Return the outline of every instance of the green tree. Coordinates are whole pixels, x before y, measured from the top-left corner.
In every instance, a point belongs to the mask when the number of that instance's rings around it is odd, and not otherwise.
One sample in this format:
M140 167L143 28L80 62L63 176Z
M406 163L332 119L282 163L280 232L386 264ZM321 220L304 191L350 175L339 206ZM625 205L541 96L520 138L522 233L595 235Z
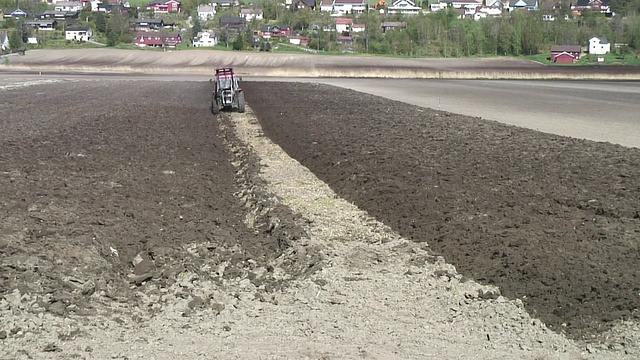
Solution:
M522 24L521 29L521 33L522 53L526 55L531 55L538 54L542 48L543 38L542 21L538 13L534 12L531 14L526 14L519 19Z
M232 44L232 49L235 50L240 51L245 49L246 47L246 43L244 34L240 32L236 36Z
M17 49L21 47L22 45L22 41L20 31L19 29L11 32L9 36L9 45L11 49Z
M102 12L98 12L94 14L94 22L96 30L104 34L108 33L107 32L107 16Z
M107 35L108 45L113 46L119 43L129 43L133 41L134 37L131 31L130 26L129 19L128 15L121 12L119 10L112 12L108 19L107 24Z
M191 38L192 39L196 37L198 33L202 31L200 20L197 17L193 19L193 24L192 22L193 27L192 27L190 32Z

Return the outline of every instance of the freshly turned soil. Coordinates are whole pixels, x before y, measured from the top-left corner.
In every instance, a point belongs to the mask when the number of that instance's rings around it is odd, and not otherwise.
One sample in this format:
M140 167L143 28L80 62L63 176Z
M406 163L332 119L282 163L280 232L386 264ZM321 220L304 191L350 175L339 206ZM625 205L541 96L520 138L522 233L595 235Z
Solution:
M340 88L317 84L266 82L246 82L243 86L248 104L254 110L267 136L333 188L342 197L352 202L404 236L418 242L427 242L435 253L443 256L463 274L482 283L498 285L505 297L522 299L527 310L554 330L577 339L600 333L610 328L617 319L639 319L640 235L640 150L615 145L546 134L475 118L421 108Z

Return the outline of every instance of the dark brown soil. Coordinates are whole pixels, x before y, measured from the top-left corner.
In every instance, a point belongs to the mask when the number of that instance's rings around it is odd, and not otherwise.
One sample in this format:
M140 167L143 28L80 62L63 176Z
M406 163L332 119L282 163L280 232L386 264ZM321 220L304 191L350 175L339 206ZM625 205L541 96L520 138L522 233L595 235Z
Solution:
M352 202L408 238L429 244L435 253L442 255L463 274L478 281L499 286L505 297L522 299L528 311L555 330L578 339L603 332L619 319L639 318L640 294L640 150L540 133L484 120L421 108L340 88L323 85L269 82L246 82L244 86L248 103L258 117L266 135L332 187L342 197Z
M210 85L206 83L182 82L162 82L92 81L28 87L2 92L3 114L0 121L0 296L15 291L40 297L42 306L61 316L69 311L90 314L95 308L90 296L96 291L118 301L135 301L137 286L152 284L161 289L176 281L175 275L184 270L200 273L202 277L217 277L214 271L201 271L204 265L214 269L220 264L226 263L225 276L244 276L257 266L265 266L287 248L287 244L299 234L287 209L271 208L268 216L277 216L284 225L277 229L262 227L250 228L245 225L245 204L237 196L243 179L256 171L251 165L255 161L245 156L248 169L241 174L231 164L225 141L235 141L219 130L224 117L214 119L209 112ZM256 224L269 224L270 218L257 218ZM266 289L275 286L266 276Z

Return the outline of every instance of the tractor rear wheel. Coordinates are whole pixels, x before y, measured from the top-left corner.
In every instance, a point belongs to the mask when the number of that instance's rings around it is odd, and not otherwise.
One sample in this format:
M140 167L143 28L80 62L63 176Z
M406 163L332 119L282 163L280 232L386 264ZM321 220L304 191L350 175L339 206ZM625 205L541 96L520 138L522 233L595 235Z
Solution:
M217 115L220 111L219 107L216 100L215 96L212 96L211 104L210 109L212 114Z
M238 110L240 113L244 113L245 111L246 104L245 101L244 94L245 93L242 92L238 93Z

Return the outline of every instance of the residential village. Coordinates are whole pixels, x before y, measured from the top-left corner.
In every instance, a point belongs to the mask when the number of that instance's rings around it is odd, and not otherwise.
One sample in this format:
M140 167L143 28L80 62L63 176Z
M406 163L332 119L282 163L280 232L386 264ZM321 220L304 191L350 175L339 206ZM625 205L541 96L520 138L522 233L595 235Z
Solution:
M134 5L122 0L93 0L71 1L45 0L39 11L19 7L0 9L0 50L4 52L38 46L52 37L46 33L57 33L68 44L92 42L96 45L122 45L128 43L140 48L157 48L167 51L186 47L209 48L223 45L238 50L270 51L280 46L310 52L319 51L389 53L408 55L418 55L426 51L427 55L462 56L488 52L486 47L495 46L495 55L511 55L506 51L498 51L500 45L508 49L525 48L527 28L521 28L522 39L513 40L512 34L494 34L495 39L488 39L487 33L461 42L461 33L469 34L472 28L485 29L472 24L494 19L502 26L515 16L534 20L542 33L545 23L561 22L568 23L589 13L590 18L597 16L595 29L605 29L604 24L617 16L607 0L579 0L574 3L536 0L441 0L418 2L414 0L377 0L265 0L261 2L242 3L238 0L212 0L186 8L180 0L155 0L145 5ZM610 42L605 33L594 32L572 42L558 42L547 45L542 39L537 42L535 52L550 52L549 60L558 63L576 63L585 54L596 56L597 61L604 61L604 56L625 43ZM124 18L128 28L119 30L120 37L111 39L109 30L104 27L117 21L104 22L113 17ZM416 19L435 19L430 23L425 20L419 26ZM457 47L456 53L451 53L447 46ZM406 50L409 43L417 49ZM433 54L428 53L430 47L436 49ZM103 23L101 30L97 23Z

